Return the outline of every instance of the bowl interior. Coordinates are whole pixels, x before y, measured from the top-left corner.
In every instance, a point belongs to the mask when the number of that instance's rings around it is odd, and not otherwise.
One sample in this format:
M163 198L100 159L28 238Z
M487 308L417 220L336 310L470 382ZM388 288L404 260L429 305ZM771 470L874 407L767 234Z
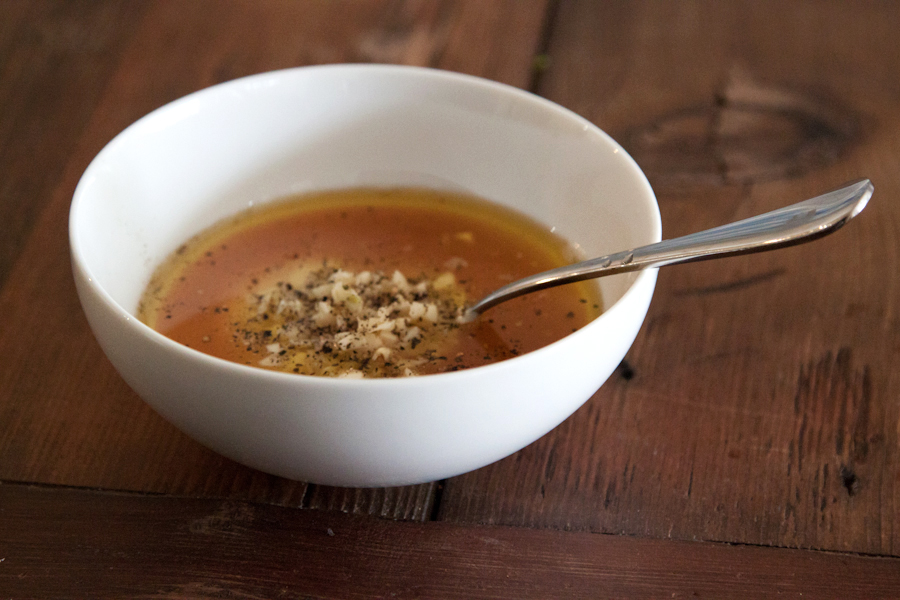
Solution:
M202 229L253 204L300 192L355 186L422 186L468 192L514 208L554 228L591 257L656 241L660 238L659 216L652 191L638 167L614 141L590 123L552 103L510 87L465 76L423 69L382 66L337 66L275 72L233 81L193 94L153 112L124 131L103 150L87 170L75 193L70 226L73 254L92 279L123 310L133 312L155 267L185 240ZM604 301L608 307L623 295L636 275L622 275L601 280Z

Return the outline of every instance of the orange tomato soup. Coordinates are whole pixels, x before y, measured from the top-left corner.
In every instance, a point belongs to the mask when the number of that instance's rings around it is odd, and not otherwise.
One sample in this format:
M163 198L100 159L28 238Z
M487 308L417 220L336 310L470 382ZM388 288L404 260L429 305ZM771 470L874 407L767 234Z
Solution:
M466 306L499 287L526 276L571 263L578 259L570 244L527 217L503 207L465 195L421 189L395 189L350 189L299 196L261 206L217 225L188 241L157 270L140 303L139 319L171 339L208 354L242 364L309 375L375 377L422 375L465 369L508 359L554 342L589 322L603 310L596 282L582 282L533 293L496 306L470 322L460 318Z

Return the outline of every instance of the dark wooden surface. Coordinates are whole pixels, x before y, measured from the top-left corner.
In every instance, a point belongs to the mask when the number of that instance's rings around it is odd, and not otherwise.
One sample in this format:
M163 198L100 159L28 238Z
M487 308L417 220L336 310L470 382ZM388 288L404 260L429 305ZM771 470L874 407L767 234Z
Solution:
M333 512L305 511L235 501L127 495L67 489L48 489L5 484L0 487L0 525L13 542L5 544L0 583L5 597L73 597L210 598L339 597L586 598L609 597L707 598L826 597L857 598L895 598L900 581L900 560L816 552L527 529L435 523L394 522Z
M0 1L0 483L0 597L595 597L900 597L900 325L900 41L900 4L874 1L491 1L41 1ZM646 171L659 199L666 237L709 227L802 199L862 175L875 181L876 197L859 219L830 238L780 252L664 269L645 325L622 367L580 411L540 441L494 465L439 483L379 490L336 489L283 480L232 463L196 444L148 409L116 375L87 329L69 272L66 213L77 179L93 156L120 130L155 107L214 83L269 69L335 62L384 62L423 65L475 74L529 89L586 116L619 140Z

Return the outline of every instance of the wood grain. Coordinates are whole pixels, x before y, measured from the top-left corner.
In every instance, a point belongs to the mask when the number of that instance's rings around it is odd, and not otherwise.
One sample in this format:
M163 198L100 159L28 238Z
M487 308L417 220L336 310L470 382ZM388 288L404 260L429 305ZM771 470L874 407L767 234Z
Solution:
M873 1L720 2L462 1L320 1L68 2L43 0L0 2L0 396L0 480L159 493L166 499L0 485L0 589L15 596L47 596L44 590L91 589L104 596L176 596L373 595L370 580L401 596L662 596L741 596L816 593L821 597L898 597L896 560L687 541L699 540L897 556L900 551L900 406L900 324L900 203L900 55L896 50L897 3ZM864 214L844 230L811 246L663 271L646 325L619 371L579 412L548 436L496 465L438 484L379 490L343 490L281 480L234 464L189 440L145 406L114 373L87 328L72 286L66 242L67 209L76 182L92 157L119 131L148 111L187 93L240 75L298 65L357 61L427 65L480 75L536 91L587 117L617 137L645 169L659 197L666 236L680 235L782 206L862 175L873 178L877 193ZM345 516L342 511L397 519L445 521L427 525Z
M540 93L587 116L620 140L646 170L658 194L666 238L753 215L815 195L852 178L868 175L876 185L875 197L860 219L828 239L775 253L690 265L662 271L648 319L623 368L569 421L531 447L493 466L447 482L438 515L449 521L597 531L663 538L696 539L896 555L900 550L900 467L898 449L900 335L898 279L900 252L900 182L895 165L900 158L900 63L895 32L900 6L881 2L758 2L598 3L561 2L548 49L550 66L541 79Z
M269 476L228 461L187 438L144 405L116 374L96 344L81 313L71 279L66 239L67 210L76 182L93 156L117 133L144 114L180 96L218 82L261 71L326 62L386 61L447 67L525 86L531 81L531 57L540 38L545 2L497 2L488 7L479 2L308 2L231 0L182 3L91 3L88 11L64 2L0 3L0 46L6 56L0 98L0 131L7 135L9 152L0 156L0 180L6 185L0 215L15 215L5 254L0 253L0 273L11 266L7 284L0 291L0 349L6 358L0 374L0 480L36 482L111 489L253 500L281 505L367 513L401 519L425 519L431 516L435 484L383 490L345 490L310 486ZM50 139L33 134L34 126L46 118L56 134ZM39 95L60 82L62 96L41 105ZM30 180L37 172L45 198L34 202ZM28 91L26 98L4 91L18 86ZM33 157L47 155L48 164L36 164ZM24 31L14 25L32 22ZM81 48L91 50L85 62ZM61 109L71 103L74 113Z
M47 203L75 144L97 103L105 82L115 68L114 58L126 42L141 14L142 4L122 2L83 2L7 2L0 10L0 118L0 221L0 288L6 280L38 216Z
M495 527L465 527L443 523L407 523L317 511L300 511L244 502L123 495L85 491L0 485L0 587L5 597L67 598L88 596L92 598L424 598L802 598L895 598L900 590L900 560L818 552L631 538L618 536Z

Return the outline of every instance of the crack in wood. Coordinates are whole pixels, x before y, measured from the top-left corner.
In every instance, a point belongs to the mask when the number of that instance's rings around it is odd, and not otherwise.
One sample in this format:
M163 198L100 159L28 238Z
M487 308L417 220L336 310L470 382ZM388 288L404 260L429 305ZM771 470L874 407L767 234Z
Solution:
M862 490L860 467L866 463L870 450L870 445L881 440L880 436L869 434L872 390L871 377L867 366L859 367L854 364L851 348L843 347L834 354L830 352L815 363L803 369L799 375L797 392L794 402L794 411L798 418L797 445L790 448L789 461L796 464L798 478L803 476L805 458L822 460L832 449L839 465L837 472L839 484L849 497L857 496ZM811 492L817 509L824 514L828 497L835 496L829 481L830 462L824 461L821 467L817 467ZM834 431L833 445L829 449L821 433L829 430Z
M841 465L840 470L840 476L843 487L845 488L849 496L854 496L859 490L859 479L852 469L846 465Z

